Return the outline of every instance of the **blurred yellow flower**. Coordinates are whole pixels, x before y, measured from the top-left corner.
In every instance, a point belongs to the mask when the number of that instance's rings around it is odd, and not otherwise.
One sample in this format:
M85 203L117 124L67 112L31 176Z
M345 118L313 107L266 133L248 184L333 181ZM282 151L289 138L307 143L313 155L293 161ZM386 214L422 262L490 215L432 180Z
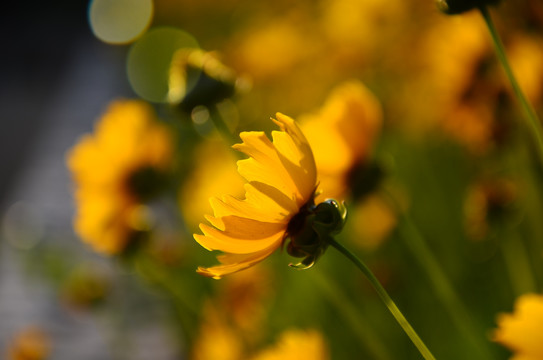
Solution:
M179 195L179 201L184 219L190 231L195 231L204 214L209 213L212 209L208 201L210 194L218 194L229 193L236 197L243 196L244 191L243 186L244 182L242 177L237 172L234 165L237 159L234 153L225 145L224 141L217 139L210 139L200 143L194 151L195 166L191 173L184 183Z
M297 360L301 359L322 360L330 359L329 351L322 334L315 330L288 330L282 333L277 343L272 347L261 352L252 360Z
M354 209L349 213L352 218L351 225L352 232L355 236L353 238L354 243L366 250L375 250L388 236L396 226L398 221L397 215L387 202L379 194L370 194L363 201L356 203Z
M203 309L203 319L199 334L194 344L191 359L194 360L239 360L243 359L244 347L241 338L234 328L232 328L224 317L225 313L217 309L210 303L206 303Z
M300 118L301 127L313 151L318 173L319 187L322 191L318 199L334 198L343 199L349 188L349 176L354 168L367 161L382 126L382 111L379 101L361 82L353 80L339 85L332 91L322 108L314 114L302 116Z
M232 325L241 330L246 338L246 341L252 341L259 338L262 334L267 313L266 301L273 297L273 274L264 266L250 268L245 271L237 273L225 278L217 298L219 304L224 313L226 313L231 320Z
M134 235L149 228L147 216L148 211L143 204L156 194L164 173L170 164L173 150L170 135L166 127L157 122L151 106L141 101L121 100L113 102L95 127L95 133L84 136L68 155L67 162L75 184L75 196L77 211L74 226L76 231L86 243L90 244L96 251L107 254L116 254L122 251Z
M241 132L240 137L244 143L234 145L235 149L247 154L250 158L238 161L238 171L248 182L245 186L245 200L240 200L232 196L224 196L220 199L214 197L209 200L215 215L205 217L214 227L201 223L200 228L204 235L194 234L195 240L208 250L219 250L226 253L217 257L222 265L209 268L197 268L200 274L218 279L225 275L250 267L268 257L281 245L286 237L290 221L304 206L313 201L317 183L316 167L312 151L305 137L291 117L278 113L275 122L282 131L272 131L273 144L263 132Z
M295 11L293 13L273 19L259 21L253 27L249 27L231 47L235 51L232 55L232 61L240 71L246 72L257 80L267 80L287 73L294 67L310 57L315 51L316 42L311 40L310 31L304 31L306 16Z
M513 37L511 45L509 47L509 57L512 69L520 86L528 98L533 102L538 102L543 89L542 81L543 77L543 54L542 39L525 35L518 35Z
M433 25L423 33L417 44L417 56L418 62L414 76L402 97L405 103L400 111L405 114L408 121L403 124L415 134L420 130L438 129L442 124L445 118L450 118L452 122L459 123L458 117L466 115L466 111L452 115L469 90L482 67L482 62L491 52L491 45L484 22L477 13L464 15L460 17L446 17L442 16L433 21ZM473 136L470 131L482 132L473 124L469 129L465 124L464 133L468 136ZM473 119L469 118L461 123L471 123Z
M378 0L367 0L363 1L351 0L323 0L322 5L322 18L320 22L324 37L330 41L335 50L329 55L341 59L343 64L350 62L360 66L361 62L366 63L375 56L377 47L387 44L386 40L392 37L408 14L406 2L399 0L382 1ZM380 36L375 36L376 32Z
M501 314L497 319L498 327L494 334L494 340L506 346L514 352L513 360L538 360L543 359L543 296L534 294L526 294L519 297L516 302L513 314Z
M48 358L51 351L51 345L49 337L40 329L36 327L30 327L19 332L8 346L7 351L7 360L43 360Z

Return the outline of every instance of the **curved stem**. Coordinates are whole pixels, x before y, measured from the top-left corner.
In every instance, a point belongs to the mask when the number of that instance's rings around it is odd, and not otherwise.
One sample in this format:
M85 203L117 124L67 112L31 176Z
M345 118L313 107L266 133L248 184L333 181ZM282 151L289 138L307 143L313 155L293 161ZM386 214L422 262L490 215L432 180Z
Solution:
M320 269L316 269L310 272L310 277L328 299L332 303L336 306L340 314L349 325L370 353L373 359L387 360L392 359L387 347L378 339L376 335L360 322L356 320L360 318L359 311L349 300L344 292L329 278L324 273L317 271Z
M403 212L393 195L384 190L383 193L400 218L401 222L398 226L398 231L413 256L424 270L435 290L437 296L449 314L454 324L465 336L466 340L470 342L474 348L479 354L479 358L484 359L492 358L486 345L481 342L484 337L484 332L479 332L472 320L467 309L460 300L454 288L419 230L409 216Z
M369 281L396 320L420 352L424 359L429 360L435 360L435 358L415 331L384 288L369 268L355 255L342 245L332 238L329 239L329 244L336 249L354 263L362 272Z
M515 96L519 102L537 143L540 158L543 162L543 132L541 123L536 112L524 94L517 81L510 66L506 56L504 46L496 29L490 14L486 6L481 6L479 9L484 19L491 36L496 53L499 60L513 89Z

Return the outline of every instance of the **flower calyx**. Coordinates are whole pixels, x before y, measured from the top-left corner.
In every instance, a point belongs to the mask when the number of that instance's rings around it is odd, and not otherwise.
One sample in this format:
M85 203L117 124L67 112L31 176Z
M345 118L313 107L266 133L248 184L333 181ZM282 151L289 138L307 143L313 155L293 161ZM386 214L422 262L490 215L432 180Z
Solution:
M315 206L313 199L309 203L302 207L299 213L291 219L288 226L287 235L288 239L287 250L288 254L294 257L304 258L300 263L288 265L298 269L307 269L313 266L320 256L324 254L329 244L329 239L341 231L346 220L347 212L346 208L343 203L340 203L333 199L329 199Z

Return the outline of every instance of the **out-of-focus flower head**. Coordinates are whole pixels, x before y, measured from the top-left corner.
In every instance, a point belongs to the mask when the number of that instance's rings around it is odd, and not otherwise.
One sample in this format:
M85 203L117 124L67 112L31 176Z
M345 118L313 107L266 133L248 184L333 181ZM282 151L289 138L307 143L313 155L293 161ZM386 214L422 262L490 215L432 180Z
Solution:
M360 1L354 0L327 0L322 2L322 18L320 22L324 36L332 45L335 50L329 54L342 64L352 64L358 66L362 63L368 63L375 53L377 47L387 43L386 38L395 32L402 20L408 16L406 1L396 0L385 1L375 0ZM379 32L379 36L374 35Z
M500 0L436 0L437 5L440 10L447 14L457 14L465 12L476 8L483 7L489 5L493 5L497 4Z
M241 33L231 46L236 51L230 56L237 69L245 71L258 82L269 80L287 73L315 53L316 43L309 30L310 26L306 26L308 20L305 12L293 11L291 13L280 17L260 19Z
M286 331L281 334L279 339L275 345L263 351L253 358L253 360L296 360L301 359L324 360L330 359L330 355L324 338L322 334L315 330L296 330L292 329Z
M63 301L69 306L78 309L87 309L99 304L107 297L111 288L111 280L108 273L95 264L85 263L80 265L71 272L63 285L61 296Z
M68 155L67 162L75 184L75 197L77 209L74 227L80 237L97 251L106 254L119 254L140 234L150 229L149 209L143 204L155 197L164 188L165 176L171 165L173 151L172 141L168 129L158 122L151 107L145 102L133 100L120 100L112 103L95 127L95 133L83 136Z
M48 358L51 351L51 342L49 336L44 331L37 327L31 327L18 332L8 346L7 349L6 360L44 360Z
M486 28L483 21L478 14L470 14L465 16L451 18L443 17L437 20L430 30L426 32L420 42L421 50L419 57L422 61L420 65L420 77L415 82L424 88L412 90L410 103L419 114L429 113L428 119L440 119L454 107L463 96L475 77L482 59L489 53L491 49ZM422 99L412 97L418 95L422 96ZM426 101L431 97L432 102ZM424 108L416 107L418 104Z
M195 360L241 360L245 351L243 343L239 333L234 328L229 325L224 312L218 310L211 302L204 304L202 316L203 320L200 328L199 335L193 347L191 359Z
M282 131L272 131L273 142L268 139L264 132L244 132L239 135L244 142L233 147L247 154L250 158L238 161L238 171L248 182L245 186L245 199L241 200L229 195L220 198L211 197L210 201L215 216L205 216L212 226L205 224L199 225L203 235L195 234L193 238L208 250L219 250L225 253L216 258L223 264L209 268L197 268L200 274L218 279L223 276L252 266L268 257L289 238L288 251L292 256L305 257L300 266L310 267L328 246L325 237L341 230L346 215L345 209L334 201L325 202L315 206L314 199L317 183L317 173L312 151L303 133L290 117L278 113L276 123Z
M379 101L360 81L350 81L340 85L333 89L322 108L316 113L300 117L301 126L313 151L317 168L319 185L322 192L317 199L324 199L328 198L343 199L351 187L358 184L351 184L351 176L356 173L356 168L369 166L370 156L382 126L382 111Z
M489 224L493 221L502 223L506 219L511 217L514 202L518 197L518 189L515 183L509 179L501 178L492 178L482 180L472 185L468 191L467 197L464 204L465 222L466 230L469 236L476 240L484 239L488 232Z
M269 298L273 290L272 275L267 268L263 266L249 268L245 271L233 274L225 279L217 297L217 300L223 310L231 319L233 324L244 333L245 337L253 339L257 339L262 333L262 326L267 314L265 300Z
M507 117L501 118L496 117L504 112L503 105L507 103L504 88L504 79L494 75L501 71L497 66L484 22L478 14L474 13L460 17L448 18L442 17L421 41L421 60L419 74L414 81L415 87L405 98L407 106L406 112L410 112L411 125L415 125L414 130L439 130L462 144L474 154L483 154L500 144L506 135L509 122Z
M235 94L236 86L240 83L234 71L221 63L216 54L211 52L206 52L200 49L186 49L184 48L179 50L174 54L170 68L169 83L168 100L170 104L178 106L183 110L189 113L197 106L212 106Z
M538 360L543 358L543 296L535 294L526 294L521 296L516 300L513 314L500 314L497 320L498 327L495 331L493 340L502 344L509 348L515 355L510 359L519 360Z
M370 194L362 201L357 203L354 209L350 213L352 220L350 223L354 235L353 239L355 244L366 250L374 250L382 243L397 225L397 215L388 203L380 196L376 194Z
M508 43L508 54L512 69L519 84L523 91L530 101L534 103L541 102L541 96L543 88L543 53L542 38L523 34L513 36Z
M218 194L229 193L236 197L240 197L244 195L243 179L236 170L235 165L237 158L233 152L225 146L224 140L216 139L208 139L197 145L194 154L194 167L188 177L185 181L179 193L179 201L183 217L190 229L196 229L204 214L211 212L212 210L209 201L209 194Z

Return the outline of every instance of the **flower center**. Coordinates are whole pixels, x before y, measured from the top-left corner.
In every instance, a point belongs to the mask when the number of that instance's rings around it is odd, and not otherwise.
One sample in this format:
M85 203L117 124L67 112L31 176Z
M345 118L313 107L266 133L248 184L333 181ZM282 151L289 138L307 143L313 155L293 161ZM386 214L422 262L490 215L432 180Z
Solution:
M126 186L130 195L143 202L151 199L157 195L163 187L165 180L164 175L151 166L146 166L137 170L127 177Z

